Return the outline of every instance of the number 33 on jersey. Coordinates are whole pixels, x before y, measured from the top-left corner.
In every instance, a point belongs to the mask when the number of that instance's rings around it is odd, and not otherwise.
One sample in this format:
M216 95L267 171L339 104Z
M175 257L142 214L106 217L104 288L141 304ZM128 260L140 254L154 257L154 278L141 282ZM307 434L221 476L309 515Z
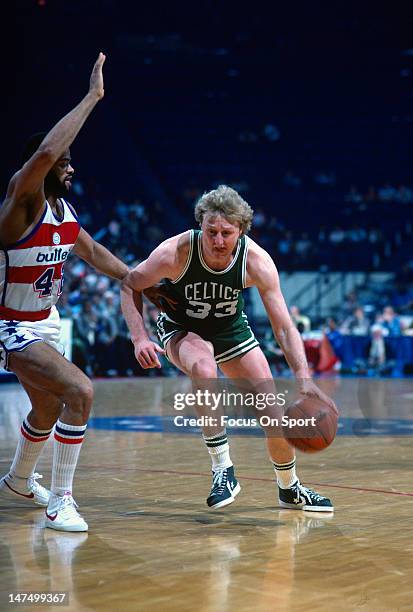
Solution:
M192 229L190 237L190 248L186 264L179 278L173 281L167 281L169 291L178 304L176 310L170 310L165 304L165 311L173 320L189 329L207 328L209 333L227 326L233 321L241 317L244 305L242 290L245 286L245 275L248 246L248 237L242 236L239 241L233 259L227 268L221 271L215 271L208 267L202 255L201 241L202 231Z

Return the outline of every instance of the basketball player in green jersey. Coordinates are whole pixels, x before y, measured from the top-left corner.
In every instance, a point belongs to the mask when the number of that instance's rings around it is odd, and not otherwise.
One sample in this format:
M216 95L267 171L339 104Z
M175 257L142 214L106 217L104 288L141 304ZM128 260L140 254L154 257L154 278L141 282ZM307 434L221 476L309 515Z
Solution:
M255 381L272 380L270 367L243 313L242 289L257 286L275 336L299 384L302 395L321 399L335 408L333 402L311 380L302 340L291 319L281 291L277 270L269 254L247 236L253 217L253 209L231 188L223 185L201 197L195 208L195 217L201 227L200 231L190 230L167 240L155 249L146 260L129 272L122 285L122 310L131 333L137 360L143 368L161 367L157 353L165 353L172 363L191 378L199 388L205 380L205 388L217 375L217 365L228 378L248 380L253 386ZM280 506L287 508L329 512L334 509L330 500L301 484L296 474L294 451L284 438L264 428L270 457L276 473ZM207 503L211 508L221 508L233 502L241 488L235 477L225 429L206 426L203 430L203 437L212 460L213 484ZM165 303L158 320L158 334L162 348L150 340L144 326L142 315L142 291L165 278L171 298L176 302L174 308ZM203 407L197 407L204 414Z

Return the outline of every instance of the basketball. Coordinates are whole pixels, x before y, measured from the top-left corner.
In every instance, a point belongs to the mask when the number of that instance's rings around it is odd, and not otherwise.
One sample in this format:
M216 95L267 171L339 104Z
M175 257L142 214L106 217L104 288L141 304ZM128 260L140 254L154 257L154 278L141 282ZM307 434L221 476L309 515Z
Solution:
M297 400L287 408L283 418L283 434L290 444L296 448L304 452L318 452L328 447L333 441L337 432L338 420L338 412L332 407L319 399L313 398L302 398Z

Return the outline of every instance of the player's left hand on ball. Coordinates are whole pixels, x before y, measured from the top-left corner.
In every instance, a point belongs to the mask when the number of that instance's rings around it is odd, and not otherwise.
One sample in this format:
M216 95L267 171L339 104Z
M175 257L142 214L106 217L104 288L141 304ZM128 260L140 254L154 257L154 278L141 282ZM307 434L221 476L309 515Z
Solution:
M154 342L148 339L149 340L143 340L135 343L135 356L138 362L143 369L157 368L161 368L161 364L158 358L157 353L161 354L165 354L165 351L158 345Z
M329 406L338 414L338 410L333 400L327 395L314 383L312 379L301 379L299 382L299 389L300 395L305 397L318 399L323 402Z

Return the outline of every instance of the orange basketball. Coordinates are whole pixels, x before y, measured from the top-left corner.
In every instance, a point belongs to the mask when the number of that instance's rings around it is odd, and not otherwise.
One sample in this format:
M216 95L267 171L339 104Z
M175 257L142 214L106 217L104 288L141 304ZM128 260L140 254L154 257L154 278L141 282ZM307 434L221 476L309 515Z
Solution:
M335 409L319 399L313 398L302 398L297 400L286 409L283 419L283 433L285 437L291 445L304 452L317 452L326 448L331 444L335 437L337 431L338 421L338 413Z

